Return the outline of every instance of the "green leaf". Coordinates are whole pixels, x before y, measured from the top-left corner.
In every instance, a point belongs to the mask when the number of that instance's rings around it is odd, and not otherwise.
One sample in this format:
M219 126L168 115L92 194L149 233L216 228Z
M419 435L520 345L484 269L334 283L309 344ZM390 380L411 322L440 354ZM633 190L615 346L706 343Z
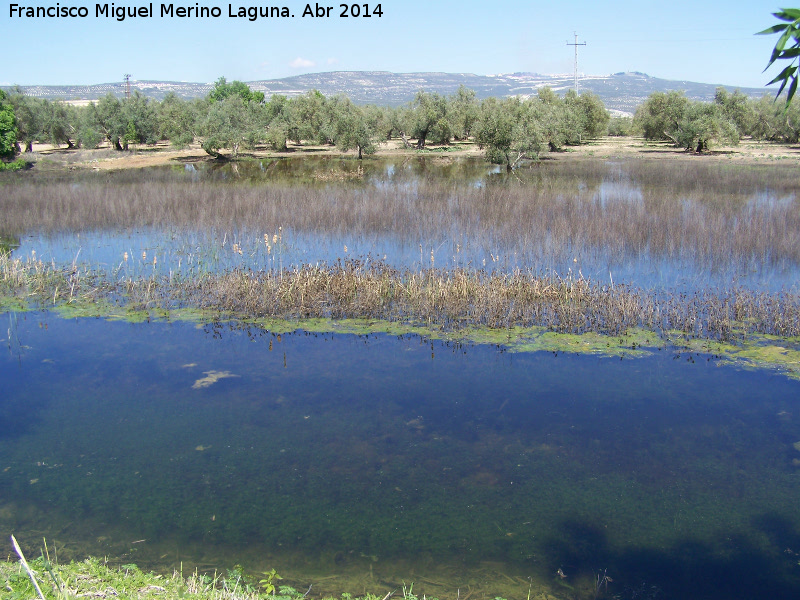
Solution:
M788 78L784 80L783 81L776 95L776 100L780 95L785 87L788 81Z
M787 94L787 105L790 103L796 91L798 83L798 78L793 76L792 81L789 90Z
M789 8L787 9L783 9L777 13L773 13L773 16L782 20L789 21L793 21L800 20L800 9L794 8Z
M778 24L756 33L755 35L773 34L786 29L791 26L788 24Z
M770 85L779 81L784 80L784 86L786 81L797 71L797 67L790 65L783 69L774 79L770 81L767 85Z
M792 35L793 29L790 27L788 27L781 36L776 43L773 55L775 54L775 51L782 51L786 43Z

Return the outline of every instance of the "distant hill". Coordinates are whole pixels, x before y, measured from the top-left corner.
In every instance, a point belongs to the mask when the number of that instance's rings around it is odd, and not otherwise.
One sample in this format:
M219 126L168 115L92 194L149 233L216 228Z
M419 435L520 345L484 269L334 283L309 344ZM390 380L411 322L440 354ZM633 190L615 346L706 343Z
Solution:
M475 91L478 98L533 95L541 86L549 86L561 94L573 86L573 77L569 75L542 75L534 73L519 73L487 76L459 73L395 73L379 71L341 71L299 75L280 79L247 82L253 90L265 91L266 97L279 93L292 98L315 88L326 95L347 94L354 102L397 106L411 101L418 89L450 95L463 85ZM580 90L588 90L598 95L610 111L630 114L654 91L684 90L688 98L698 100L713 100L715 89L720 85L660 79L636 71L603 76L584 76L579 81ZM51 99L68 100L96 100L110 92L120 97L125 94L126 83L120 82L90 85L54 86L41 85L21 86L27 95ZM171 92L185 99L205 96L213 88L213 83L196 83L153 81L131 81L131 87L150 97L161 99ZM748 95L756 97L771 92L765 88L736 88L732 86L722 86L731 91L738 89Z

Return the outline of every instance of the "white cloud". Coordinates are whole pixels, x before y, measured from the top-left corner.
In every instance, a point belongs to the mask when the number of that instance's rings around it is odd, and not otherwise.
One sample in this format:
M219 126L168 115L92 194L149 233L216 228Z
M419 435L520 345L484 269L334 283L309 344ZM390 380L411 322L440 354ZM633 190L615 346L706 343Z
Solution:
M313 61L299 57L289 63L289 66L295 69L301 69L313 67L316 65Z
M331 65L338 64L339 60L336 58L328 58L326 62L328 64L326 65Z

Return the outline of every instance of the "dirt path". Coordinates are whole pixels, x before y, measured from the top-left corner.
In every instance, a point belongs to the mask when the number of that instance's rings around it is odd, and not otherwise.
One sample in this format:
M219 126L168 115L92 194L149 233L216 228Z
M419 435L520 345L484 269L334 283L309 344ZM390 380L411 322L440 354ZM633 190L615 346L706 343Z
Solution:
M718 148L700 155L674 148L665 143L646 143L642 138L608 137L577 147L569 147L563 152L546 154L547 158L558 160L569 160L575 157L621 158L634 156L664 160L693 159L707 161L735 161L755 164L787 160L800 163L800 146L743 140L738 146ZM137 146L126 152L118 152L107 147L94 150L69 150L46 145L34 145L33 159L44 169L82 169L109 170L132 169L163 165L202 162L215 160L201 149L197 143L183 150L174 150L166 141L153 146ZM448 158L473 156L480 157L483 153L475 143L455 143L448 146L432 146L423 151L404 148L402 141L392 140L380 146L376 156L421 155ZM261 158L316 156L343 156L336 148L328 146L290 145L288 151L276 152L264 147L240 155L244 157Z

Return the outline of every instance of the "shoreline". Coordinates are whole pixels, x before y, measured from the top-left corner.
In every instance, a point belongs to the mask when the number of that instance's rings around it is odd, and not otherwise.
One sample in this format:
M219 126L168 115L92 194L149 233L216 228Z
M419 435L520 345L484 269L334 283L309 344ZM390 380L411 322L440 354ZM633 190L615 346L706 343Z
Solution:
M656 160L690 160L710 162L731 162L750 165L769 164L778 161L800 162L800 146L770 142L759 142L746 139L736 146L715 148L700 155L671 146L668 142L646 142L643 138L607 136L581 145L565 147L565 151L546 153L539 162L573 160L577 159L644 158ZM197 142L185 149L174 149L166 142L160 142L152 146L134 145L127 151L116 151L104 144L94 150L58 148L47 144L34 144L32 154L21 153L18 157L24 160L33 159L34 164L42 162L48 170L85 169L98 171L136 169L174 164L213 163L220 160L204 152ZM445 146L430 145L425 149L405 148L401 140L393 139L379 145L378 152L364 159L404 156L423 156L448 160L459 158L485 158L484 153L473 141L455 142ZM324 146L290 143L287 151L274 151L262 145L251 151L241 152L236 160L317 157L343 158L357 160L357 155L352 152L342 153L332 146Z

